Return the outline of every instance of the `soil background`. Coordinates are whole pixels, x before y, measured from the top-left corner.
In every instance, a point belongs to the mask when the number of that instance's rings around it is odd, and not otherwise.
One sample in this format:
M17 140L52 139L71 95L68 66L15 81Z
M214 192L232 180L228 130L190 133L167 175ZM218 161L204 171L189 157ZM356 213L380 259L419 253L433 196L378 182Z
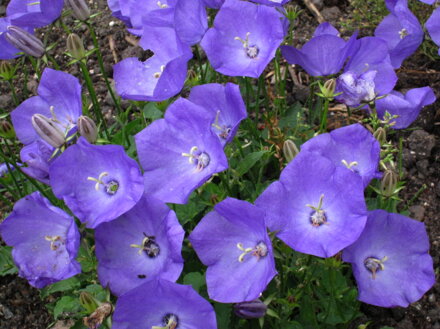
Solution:
M437 283L422 299L406 308L385 309L363 304L361 310L365 315L349 326L354 329L359 325L371 322L368 328L374 329L388 326L397 329L440 329L440 286L439 282L440 246L440 109L440 101L426 108L409 130L399 132L391 138L396 142L403 136L403 163L406 176L406 188L401 194L402 200L402 209L409 205L411 217L425 223L430 237L431 251L437 275ZM16 276L0 277L0 329L43 329L54 323L39 296L38 290L29 286L26 281ZM146 53L136 45L136 39L126 31L124 24L116 18L112 17L105 0L95 0L91 5L93 13L100 13L93 21L103 54L107 73L112 77L112 65L124 58L133 56L142 57ZM402 67L398 72L399 80L395 90L402 90L419 87L431 86L440 100L440 62L433 61L419 51L403 63ZM60 26L52 26L38 30L37 35L46 40L47 44L58 43L49 53L61 64L63 69L76 76L80 75L76 65L66 66L70 59L64 54L66 50L66 34ZM328 0L312 0L325 19L339 28L352 16L352 8L348 1ZM87 64L90 70L100 103L107 120L111 121L114 107L103 80L95 56L90 56ZM296 2L303 11L297 22L294 44L302 44L311 37L318 22L301 0ZM0 107L12 112L14 107L10 91L5 83L0 83ZM65 17L64 22L83 38L87 49L93 49L92 42L85 26L78 28L71 17ZM294 101L304 99L304 90L294 85L291 89L291 96ZM20 79L15 83L19 97L23 93L20 89L24 84L24 74L20 74ZM31 78L26 85L31 94L35 94L37 83ZM0 0L0 17L4 16L7 1ZM10 210L0 203L1 219ZM372 35L373 31L369 28L360 30L361 35ZM55 327L59 329L68 327L58 322ZM423 187L423 192L414 200L409 203ZM122 101L122 106L127 107L129 103ZM33 70L29 63L29 71ZM352 31L346 31L347 35Z

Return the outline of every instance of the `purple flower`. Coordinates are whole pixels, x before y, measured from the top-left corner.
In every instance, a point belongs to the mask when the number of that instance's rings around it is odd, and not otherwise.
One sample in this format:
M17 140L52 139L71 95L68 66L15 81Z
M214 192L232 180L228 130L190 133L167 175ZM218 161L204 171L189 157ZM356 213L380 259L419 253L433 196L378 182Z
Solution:
M94 228L103 222L111 221L131 209L139 200L143 193L142 177L136 161L126 155L122 146L116 145L93 145L88 143L85 138L80 137L77 143L67 148L50 166L50 184L55 195L59 198L63 199L75 215L90 228Z
M215 173L225 170L228 166L226 157L218 137L211 131L212 117L201 108L188 100L180 98L167 108L164 119L155 121L135 136L136 143L139 159L144 171L145 188L146 192L165 202L178 203L186 203L191 192L203 184Z
M424 224L398 214L388 213L382 209L369 212L367 223L364 230L358 240L343 251L343 260L352 263L353 271L359 290L359 300L369 304L384 307L393 307L398 306L405 307L421 298L426 291L435 283L435 276L433 268L433 261L429 254L429 241Z
M427 21L425 25L426 28L431 38L436 45L440 47L440 11L440 7L439 7L435 9L430 17ZM439 49L439 56L440 54L440 48Z
M355 73L359 76L365 77L369 76L369 80L374 79L374 94L379 96L389 93L394 87L397 81L397 76L391 63L387 45L385 41L376 37L365 37L356 41L357 50L353 53L344 69L345 72L351 72ZM373 78L371 73L367 72L376 72Z
M210 8L219 9L223 4L225 0L202 0L206 7Z
M399 68L404 60L415 52L422 42L423 41L424 33L419 21L409 9L407 4L407 0L387 0L386 2L387 6L391 13L378 25L375 31L375 36L381 38L387 42L390 53L391 62L394 68Z
M211 129L219 138L223 146L232 141L238 129L240 122L247 117L247 111L239 89L238 85L231 83L227 83L225 86L213 83L213 84L200 85L192 88L188 99L192 102L204 108L210 115L212 122Z
M145 194L138 203L129 211L111 222L102 224L97 227L95 235L96 247L96 255L98 259L98 273L100 281L103 286L109 286L112 292L118 296L140 285L146 281L155 278L161 278L173 282L177 280L183 268L183 260L181 256L181 249L184 236L184 232L177 219L176 215L165 204Z
M348 57L355 50L357 33L353 34L348 42L334 34L336 29L331 29L328 23L322 23L317 29L313 38L308 42L299 50L291 46L281 46L281 50L283 55L290 64L299 64L310 76L325 76L338 73L340 71Z
M285 34L282 21L283 17L275 8L262 5L258 5L248 2L236 0L226 0L220 9L214 21L214 27L209 29L206 33L201 42L201 46L205 51L210 62L214 69L223 74L231 76L240 76L259 77L267 65L275 55L276 50L283 40Z
M291 0L250 0L257 3L259 3L270 6L282 6Z
M174 20L174 26L178 36L182 42L188 45L194 45L201 41L208 27L208 21L205 7L202 0L178 0L178 1L175 7Z
M163 280L151 280L135 288L118 298L114 312L112 329L142 328L167 329L194 328L215 329L217 328L215 312L211 304L196 293L192 287L178 284Z
M47 68L43 72L37 91L39 96L34 96L21 103L11 114L11 118L18 138L22 143L26 145L41 139L32 125L32 116L35 114L41 114L47 117L63 131L67 137L72 131L72 129L76 129L76 122L82 111L81 86L78 79L66 73Z
M335 166L339 166L347 168L359 175L362 179L365 188L373 178L380 178L381 174L378 170L380 158L380 144L366 128L359 124L353 124L348 126L333 130L329 133L319 135L309 140L301 146L301 151L313 152L330 160Z
M131 28L132 27L130 18L126 16L125 17L122 13L120 2L119 0L107 0L107 5L108 3L109 8L112 12L112 15L117 18L124 22L127 26L127 27ZM124 1L125 4L128 1Z
M81 272L80 264L75 260L78 251L80 239L79 233L73 218L62 210L54 206L37 191L17 201L15 205L13 211L0 226L1 235L6 244L13 247L12 256L19 270L19 275L27 279L31 285L37 288L42 288L47 285L73 276Z
M23 163L27 165L26 167L21 167L22 171L31 177L45 184L49 184L49 167L52 160L52 156L54 153L55 149L45 142L41 140L36 140L30 144L26 145L21 149L20 154L20 158Z
M42 0L38 1L30 0L11 0L8 5L6 11L7 16L13 25L24 26L35 28L42 27L50 24L60 16L64 5L64 0Z
M145 48L149 47L156 52L154 56L143 62L136 58L126 58L114 66L114 77L117 91L123 98L136 100L151 101L160 101L165 100L179 93L183 86L185 81L187 69L187 62L192 56L189 46L183 44L177 36L174 28L166 27L152 28L146 32L141 41L141 45Z
M335 92L341 94L336 97L337 100L349 106L357 107L362 103L373 101L376 95L375 92L375 85L374 80L378 71L368 71L360 75L350 71L348 71L338 76Z
M418 116L422 108L435 102L436 97L433 91L430 87L425 87L421 88L415 88L410 90L404 95L396 91L392 91L389 95L384 98L376 100L376 106L377 112L380 118L384 118L387 111L390 115L398 117L390 121L395 123L391 128L398 129L407 128Z
M206 279L209 297L214 300L224 303L234 303L253 300L259 297L269 283L276 274L271 242L266 230L264 211L247 202L231 198L227 198L215 206L214 210L206 215L191 233L189 239L202 262L207 266Z
M365 225L367 212L363 192L364 188L360 177L355 173L340 166L334 165L332 161L315 153L302 151L286 167L281 174L280 180L273 183L262 193L256 201L256 205L267 212L267 224L271 231L278 231L277 236L296 251L321 257L330 257L357 240Z

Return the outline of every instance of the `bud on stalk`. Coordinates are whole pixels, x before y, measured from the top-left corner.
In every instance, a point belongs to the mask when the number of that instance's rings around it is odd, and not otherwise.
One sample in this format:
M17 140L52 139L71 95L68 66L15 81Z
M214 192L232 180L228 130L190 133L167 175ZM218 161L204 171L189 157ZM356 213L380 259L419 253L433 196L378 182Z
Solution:
M78 60L80 60L85 57L85 49L83 43L81 39L77 34L73 33L67 37L67 48L72 57Z
M9 26L5 35L6 40L15 47L27 54L36 57L41 57L45 51L43 43L36 37L25 30L19 27L15 26Z
M76 19L84 21L88 19L90 16L90 10L87 4L86 0L67 0L67 1L73 12L73 15Z
M387 136L386 135L386 131L383 127L379 127L373 134L373 135L376 139L381 145L385 143L386 141Z
M0 120L0 136L7 139L11 139L15 137L15 131L13 127L8 121L4 120Z
M288 163L289 162L292 161L299 152L298 148L292 140L286 140L283 145L283 151L284 157Z
M52 146L58 148L62 146L65 142L64 136L61 130L48 118L43 115L39 114L34 114L32 117L32 124L34 128L40 137Z
M256 299L256 300L245 302L238 303L234 305L234 313L239 317L246 319L260 318L265 316L267 310L267 306L259 299Z
M383 177L381 181L381 190L383 195L387 197L391 197L394 194L397 187L398 180L398 176L396 172L395 171L391 169L387 169L385 172Z
M98 133L96 125L92 119L86 116L80 116L77 123L78 129L79 134L85 138L86 138L89 143L93 143L96 142Z

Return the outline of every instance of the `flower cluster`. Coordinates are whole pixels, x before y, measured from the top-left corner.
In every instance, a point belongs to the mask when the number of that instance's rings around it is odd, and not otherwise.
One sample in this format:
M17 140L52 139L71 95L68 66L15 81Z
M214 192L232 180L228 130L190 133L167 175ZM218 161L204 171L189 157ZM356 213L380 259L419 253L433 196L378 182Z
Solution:
M166 203L187 204L192 193L229 167L227 145L232 142L247 111L238 85L231 82L202 84L193 87L186 96L170 101L163 117L139 128L129 152L111 138L98 139L98 127L106 122L96 123L83 113L81 83L70 74L47 68L41 74L37 94L18 105L11 115L17 138L23 144L16 170L47 185L43 190L25 196L16 203L12 212L0 225L0 234L6 244L13 247L12 255L22 277L39 289L82 272L77 257L82 240L94 239L99 283L118 297L111 328L150 328L154 329L217 328L214 308L191 287L177 284L185 265L182 255L185 232L175 212ZM325 125L294 154L277 179L259 187L268 187L252 203L223 195L206 204L216 204L211 211L203 210L188 237L188 244L206 267L206 285L209 298L220 303L235 303L234 312L244 318L261 317L268 307L259 299L277 274L275 256L280 240L296 252L327 258L342 253L343 262L351 262L361 301L384 307L405 306L417 300L434 284L435 278L426 230L423 224L401 215L380 210L368 211L364 190L383 175L379 170L383 153L377 136L357 122L327 133ZM148 59L126 58L114 66L115 87L120 96L130 100L159 102L176 96L183 88L193 47L201 47L214 71L229 76L260 77L278 49L289 64L299 65L310 75L317 78L325 104L334 99L348 106L366 110L396 130L406 128L414 121L422 108L436 101L431 87L414 88L404 94L393 90L397 82L396 68L422 44L423 29L405 0L386 0L389 13L377 28L374 37L358 38L357 31L346 41L330 23L321 23L310 40L299 49L285 45L280 47L288 31L287 12L281 7L289 0L165 0L161 1L107 0L111 10L139 40L141 48L154 52ZM0 19L0 58L15 58L21 49L30 54L40 46L32 35L33 29L50 23L59 16L63 6L63 0L43 0L36 2L12 0L7 9L7 17ZM439 11L437 8L425 25L433 40L440 45ZM84 21L91 12L74 2L71 9ZM218 9L209 28L207 8ZM335 78L322 85L323 78ZM27 49L19 48L19 40Z

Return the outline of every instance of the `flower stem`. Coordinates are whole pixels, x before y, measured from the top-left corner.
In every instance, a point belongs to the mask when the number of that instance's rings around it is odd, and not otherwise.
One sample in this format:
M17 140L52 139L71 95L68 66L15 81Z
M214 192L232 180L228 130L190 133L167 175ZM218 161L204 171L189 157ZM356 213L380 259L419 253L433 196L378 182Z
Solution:
M97 98L96 93L93 86L92 80L87 68L86 64L82 61L78 61L85 80L91 99L92 99L93 107L97 121L101 122L104 129L105 135L107 139L109 138L109 134L108 133L106 124L100 107Z
M99 45L95 31L93 27L90 23L86 22L86 24L90 32L96 52L100 69L105 81L105 83L112 99L116 107L118 114L122 113L122 109L120 105L119 99L116 96L110 83L104 66L103 57L99 47Z
M320 129L320 133L325 133L327 130L327 122L329 103L329 99L327 98L325 98L322 115L321 120Z

